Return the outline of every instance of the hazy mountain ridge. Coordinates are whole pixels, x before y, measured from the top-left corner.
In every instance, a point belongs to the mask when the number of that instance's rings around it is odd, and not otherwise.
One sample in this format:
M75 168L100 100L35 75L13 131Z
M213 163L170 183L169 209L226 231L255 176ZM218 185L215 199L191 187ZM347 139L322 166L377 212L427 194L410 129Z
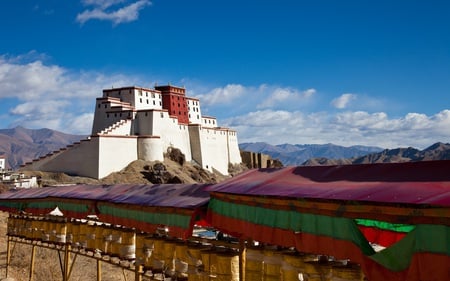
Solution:
M290 165L322 165L355 164L417 161L450 159L450 144L438 142L423 150L419 150L411 147L406 148L384 149L378 147L364 146L358 145L347 147L331 144L290 144L272 145L262 142L246 143L239 144L239 148L243 150L268 154L274 159L280 160L285 166ZM0 155L5 155L7 158L8 167L15 169L24 163L59 149L87 137L83 135L71 135L49 129L28 129L20 127L9 129L0 129Z
M285 165L300 165L311 159L317 159L316 162L322 162L326 159L343 159L359 157L372 153L383 151L383 148L378 147L364 146L358 145L347 147L331 144L290 144L272 145L261 142L256 143L243 143L239 145L240 149L243 150L262 153L270 155L273 159L278 159Z
M7 167L14 169L19 167L22 164L61 148L85 138L87 136L66 134L61 132L45 128L43 129L28 129L19 126L19 127L8 129L0 129L0 155L3 155L7 157Z

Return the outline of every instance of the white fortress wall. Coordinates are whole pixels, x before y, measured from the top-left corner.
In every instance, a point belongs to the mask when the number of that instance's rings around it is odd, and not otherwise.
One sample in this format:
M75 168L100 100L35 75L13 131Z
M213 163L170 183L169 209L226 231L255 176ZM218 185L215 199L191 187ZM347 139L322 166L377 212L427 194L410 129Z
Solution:
M202 124L202 117L200 105L200 101L198 99L186 97L188 108L188 114L189 122L192 124Z
M152 129L153 129L150 135L156 136L160 136L162 144L163 152L166 152L168 147L174 147L179 149L185 156L186 161L191 161L191 150L189 138L189 134L188 125L179 124L177 118L170 116L166 110L162 111L158 111L154 110L156 111L151 111L153 115Z
M230 163L234 164L238 164L242 162L241 154L240 154L237 136L237 132L233 130L229 130L225 131L227 132L228 141L228 147L229 159Z
M218 129L212 128L208 128L202 127L202 130L200 132L200 139L202 150L203 160L202 167L210 171L214 169L218 170L221 173L227 175L228 173L228 167L229 161L228 156L227 141L228 137L227 136L226 131Z
M164 161L163 151L163 147L162 142L160 137L154 136L139 136L137 140L137 144L138 158L139 159L146 161Z
M218 127L216 118L215 117L207 116L203 116L202 119L202 123L203 127L216 128Z
M25 166L20 170L35 170L53 172L63 172L72 175L84 176L94 178L98 178L98 149L99 145L98 138L94 137L87 141L81 141L81 143L62 150L50 156L48 156L38 161L34 161L30 164Z
M126 167L129 163L133 161L138 159L137 146L137 136L114 136L102 135L100 136L92 136L93 139L98 139L99 147L98 156L99 154L98 165L98 178L102 178L108 175L113 172L119 171Z
M156 90L154 90L143 88L135 88L133 89L135 98L132 104L135 108L136 110L157 109L162 109L162 97L160 92Z
M153 122L157 122L161 119L160 115L163 111L144 110L140 110L142 111L137 112L133 121L134 123L134 134L137 135L154 135L153 130Z

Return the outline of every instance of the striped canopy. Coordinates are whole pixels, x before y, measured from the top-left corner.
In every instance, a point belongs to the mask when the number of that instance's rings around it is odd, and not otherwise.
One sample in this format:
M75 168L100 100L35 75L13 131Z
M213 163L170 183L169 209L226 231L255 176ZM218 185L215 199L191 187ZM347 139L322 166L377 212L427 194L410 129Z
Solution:
M427 162L303 167L289 167L281 169L266 169L252 170L231 179L207 188L211 193L207 218L213 227L243 239L251 239L270 244L296 248L300 251L333 256L339 259L349 259L360 264L369 280L450 280L450 272L447 268L450 264L450 161L431 161ZM375 252L372 243L386 247L383 251Z
M206 207L209 200L209 193L205 191L207 184L173 184L143 185L122 184L118 185L78 185L42 188L38 189L23 189L0 194L0 210L12 212L24 212L41 215L47 214L57 206L67 218L85 218L89 215L97 215L101 221L136 228L142 231L153 232L160 226L167 226L171 236L185 238L190 236L195 220L206 211Z

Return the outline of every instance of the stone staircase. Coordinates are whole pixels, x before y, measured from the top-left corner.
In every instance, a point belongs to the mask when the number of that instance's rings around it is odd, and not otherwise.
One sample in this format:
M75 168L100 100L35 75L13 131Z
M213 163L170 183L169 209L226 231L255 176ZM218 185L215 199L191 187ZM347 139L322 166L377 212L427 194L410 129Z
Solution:
M128 135L130 134L132 121L131 119L123 119L119 121L118 121L110 126L102 130L97 134L101 135Z

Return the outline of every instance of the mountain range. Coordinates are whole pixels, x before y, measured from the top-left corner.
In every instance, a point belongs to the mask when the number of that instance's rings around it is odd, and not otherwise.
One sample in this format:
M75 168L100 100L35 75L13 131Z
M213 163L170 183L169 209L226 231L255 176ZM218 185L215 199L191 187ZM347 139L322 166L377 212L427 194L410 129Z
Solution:
M0 129L0 156L6 156L7 168L16 169L22 164L59 149L87 137L80 135L72 135L49 129L29 129L19 126L19 127L8 129Z
M306 161L313 158L344 159L358 157L377 152L383 151L384 148L367 146L353 146L347 147L331 144L288 144L272 145L262 142L258 142L254 143L243 143L238 146L242 150L256 152L266 154L271 156L271 158L280 160L285 166L290 165L301 165Z
M285 165L306 165L310 166L317 165L359 164L377 163L398 162L437 160L450 160L450 144L438 142L423 150L410 147L406 148L384 149L378 147L356 146L345 147L332 144L325 144L321 145L315 144L291 145L292 144L272 145L265 143L248 143L240 144L240 149L267 154L273 158L279 160Z
M263 142L258 142L254 143L245 143L239 144L239 148L242 150L266 154L272 158L280 160L285 166L290 165L320 165L353 164L416 161L450 159L450 144L436 143L423 150L419 150L411 147L406 148L384 149L379 147L365 146L359 146L359 145L347 147L331 144L289 144L273 145ZM72 135L49 129L29 129L22 127L7 129L0 129L0 156L6 156L7 160L7 167L17 169L20 165L85 138L87 137L83 135Z

